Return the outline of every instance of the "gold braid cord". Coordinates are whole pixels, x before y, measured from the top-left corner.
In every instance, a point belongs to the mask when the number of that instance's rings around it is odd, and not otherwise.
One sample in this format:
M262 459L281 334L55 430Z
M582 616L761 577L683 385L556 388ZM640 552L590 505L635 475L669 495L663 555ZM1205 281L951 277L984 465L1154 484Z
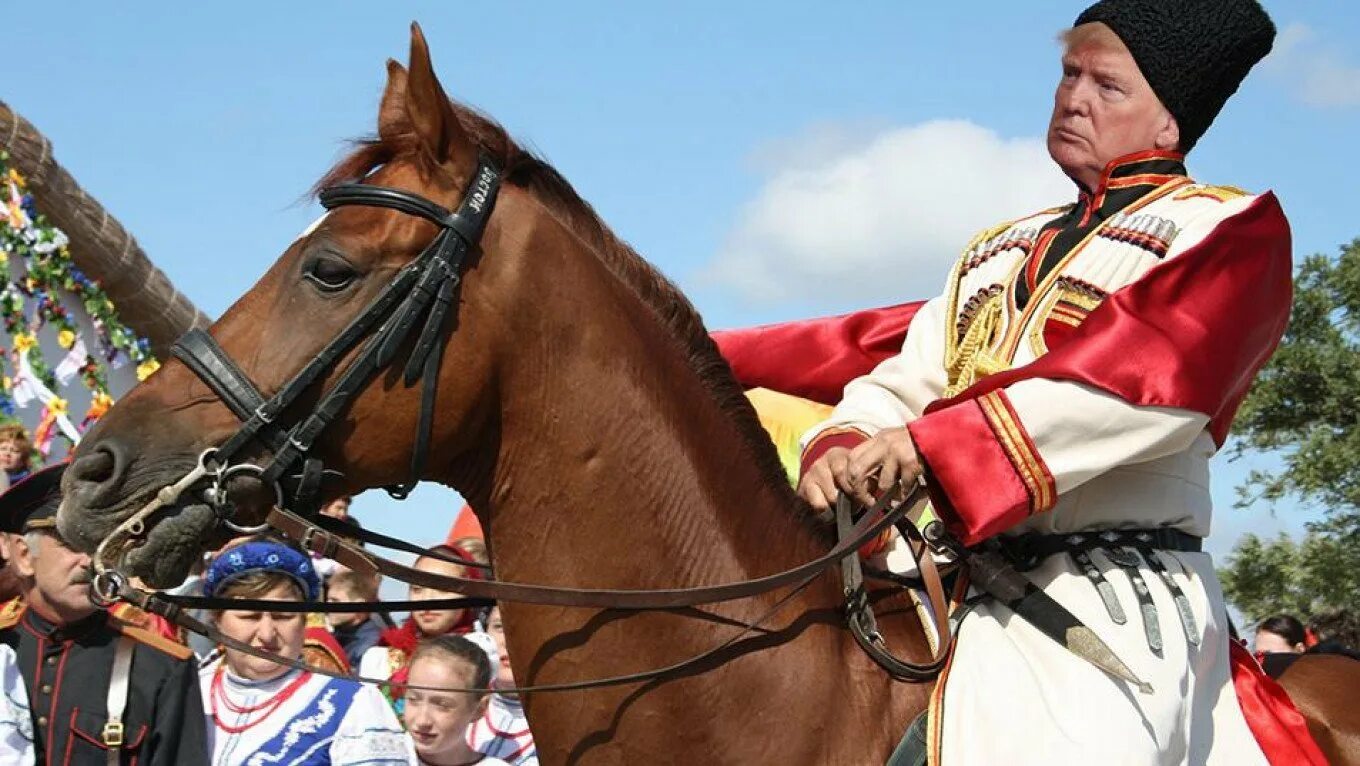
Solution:
M982 378L1008 368L1006 363L992 356L990 349L996 332L999 327L1003 308L1004 292L997 292L988 296L977 311L958 344L951 349L946 362L948 385L944 392L944 398L951 398L966 389Z

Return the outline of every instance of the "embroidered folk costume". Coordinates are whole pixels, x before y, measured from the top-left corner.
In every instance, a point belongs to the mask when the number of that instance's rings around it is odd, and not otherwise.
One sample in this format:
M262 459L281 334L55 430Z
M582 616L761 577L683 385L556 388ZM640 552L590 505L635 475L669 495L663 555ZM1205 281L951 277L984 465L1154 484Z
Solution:
M245 678L233 672L225 655L210 657L199 673L200 688L207 715L213 763L217 766L274 766L278 764L323 764L343 765L415 763L414 747L381 692L373 686L286 668L270 678ZM210 566L205 576L205 592L218 597L228 584L257 572L281 573L296 583L307 600L316 601L320 594L320 581L312 562L303 553L274 542L249 542L224 551Z
M385 699L374 686L292 670L270 680L254 681L235 676L218 657L203 668L200 677L203 700L208 712L212 744L212 763L221 766L272 766L276 764L415 764L414 749Z
M33 743L33 723L25 686L17 664L17 656L11 646L0 643L0 763L27 766L35 762Z
M538 757L521 700L517 697L493 693L486 710L469 728L467 734L467 744L472 749L515 766L538 766Z
M966 546L999 536L1025 576L1097 632L1154 692L1146 695L1079 659L1001 604L981 598L963 615L951 656L931 701L927 746L931 764L1103 763L1230 764L1323 762L1297 713L1230 639L1223 598L1209 557L1197 550L1210 529L1209 460L1225 439L1237 407L1283 333L1290 307L1291 273L1289 228L1275 195L1198 183L1187 176L1180 152L1146 151L1111 161L1094 188L1079 188L1076 202L1004 223L980 233L960 255L939 298L891 310L914 313L900 352L848 384L832 415L805 437L804 470L834 446L854 448L882 429L906 426L923 464L935 512ZM1103 0L1081 14L1077 23L1102 22L1121 39L1181 129L1181 150L1192 148L1251 67L1271 48L1275 28L1255 0ZM834 334L849 324L843 320L726 338L725 353L762 346L751 369L770 371L770 340ZM778 384L778 372L748 382L816 398L821 386L795 371L791 387ZM869 345L851 343L833 366L853 361Z
M913 321L901 354L848 386L841 404L808 445L808 464L831 445L856 443L880 428L906 423L927 468L935 509L962 542L972 545L995 535L1058 535L1124 528L1176 530L1193 539L1209 534L1208 464L1255 372L1274 348L1288 315L1290 266L1288 228L1276 199L1192 183L1174 155L1146 153L1112 163L1098 188L1083 193L1074 206L1025 218L984 235L963 253L944 296L928 303ZM1199 552L1099 546L1090 550L1045 556L1026 575L1093 628L1155 693L1143 695L1088 665L1003 607L985 600L963 619L954 652L932 703L930 742L940 763L1023 763L1014 743L1047 762L1265 763L1240 710L1231 683L1226 614L1210 558ZM997 700L1023 701L998 716Z

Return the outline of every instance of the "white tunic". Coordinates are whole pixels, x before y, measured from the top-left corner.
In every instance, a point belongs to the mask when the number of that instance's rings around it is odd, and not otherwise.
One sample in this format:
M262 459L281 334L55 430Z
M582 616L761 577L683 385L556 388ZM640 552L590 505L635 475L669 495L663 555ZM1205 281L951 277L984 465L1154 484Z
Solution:
M405 732L388 703L375 687L347 680L312 675L275 709L265 707L253 712L233 712L225 702L240 708L256 707L276 697L299 678L301 671L290 671L277 678L259 682L238 678L223 668L220 688L214 690L213 680L223 663L217 659L202 669L200 678L213 764L217 766L276 766L324 764L339 766L418 764L412 740Z
M1230 676L1226 609L1209 555L1163 552L1162 559L1191 604L1195 634L1188 640L1169 589L1142 559L1136 563L1157 610L1155 617L1141 615L1130 578L1097 551L1091 557L1112 585L1128 619L1116 625L1087 576L1064 554L1052 556L1026 575L1095 630L1155 693L1143 694L1079 659L1003 606L987 600L962 620L954 652L932 702L931 764L1262 764L1266 761L1241 713ZM1054 330L1077 325L1108 296L1190 249L1262 198L1182 180L1131 206L1140 218L1116 217L1053 268L1022 308L1012 297L1040 228L1064 211L1047 211L992 230L970 246L956 267L945 294L927 303L913 319L902 352L849 385L833 415L803 438L812 457L818 442L844 433L856 439L922 419L927 406L994 372L1020 367L1044 355ZM996 475L976 474L976 495L1028 493L1029 507L1012 508L981 537L1022 532L1060 533L1119 527L1171 527L1201 538L1210 532L1209 461L1216 448L1203 413L1169 407L1137 406L1089 385L1054 379L1026 379L976 404L997 441L994 453L1007 455ZM1161 658L1150 650L1143 619L1154 620L1164 645ZM979 348L971 359L962 358L970 329L980 320L989 324L972 335ZM1131 245L1134 236L1109 232L1122 223L1146 236Z

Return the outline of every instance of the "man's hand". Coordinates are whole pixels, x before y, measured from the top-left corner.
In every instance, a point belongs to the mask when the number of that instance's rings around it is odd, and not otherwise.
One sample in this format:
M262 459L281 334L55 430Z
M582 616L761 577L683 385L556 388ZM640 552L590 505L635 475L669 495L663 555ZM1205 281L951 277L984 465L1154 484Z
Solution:
M844 447L831 447L801 476L798 488L798 494L827 519L841 488L849 492L848 473L850 450Z
M841 447L832 447L809 468L800 481L798 493L818 511L827 512L832 508L839 491L845 491L863 505L872 505L880 494L916 480L922 472L922 466L909 433L905 427L886 429L851 450Z

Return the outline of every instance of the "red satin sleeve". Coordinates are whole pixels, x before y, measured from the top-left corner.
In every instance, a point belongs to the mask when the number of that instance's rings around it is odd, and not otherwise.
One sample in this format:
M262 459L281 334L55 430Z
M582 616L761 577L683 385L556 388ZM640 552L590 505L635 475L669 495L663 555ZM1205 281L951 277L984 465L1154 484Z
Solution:
M739 382L746 388L761 387L831 405L839 403L845 384L872 370L876 365L900 352L911 320L925 302L916 301L829 317L715 332L711 334Z
M1235 641L1230 641L1230 667L1235 691L1246 722L1270 764L1297 766L1325 766L1327 760L1314 740L1302 715L1293 704L1285 690L1274 680L1266 676L1247 650Z
M908 424L912 440L925 466L928 485L937 513L950 531L965 545L972 545L1000 533L1025 520L1030 515L1048 510L1056 501L1055 480L1021 424L1004 391L995 391L973 400L965 400Z

